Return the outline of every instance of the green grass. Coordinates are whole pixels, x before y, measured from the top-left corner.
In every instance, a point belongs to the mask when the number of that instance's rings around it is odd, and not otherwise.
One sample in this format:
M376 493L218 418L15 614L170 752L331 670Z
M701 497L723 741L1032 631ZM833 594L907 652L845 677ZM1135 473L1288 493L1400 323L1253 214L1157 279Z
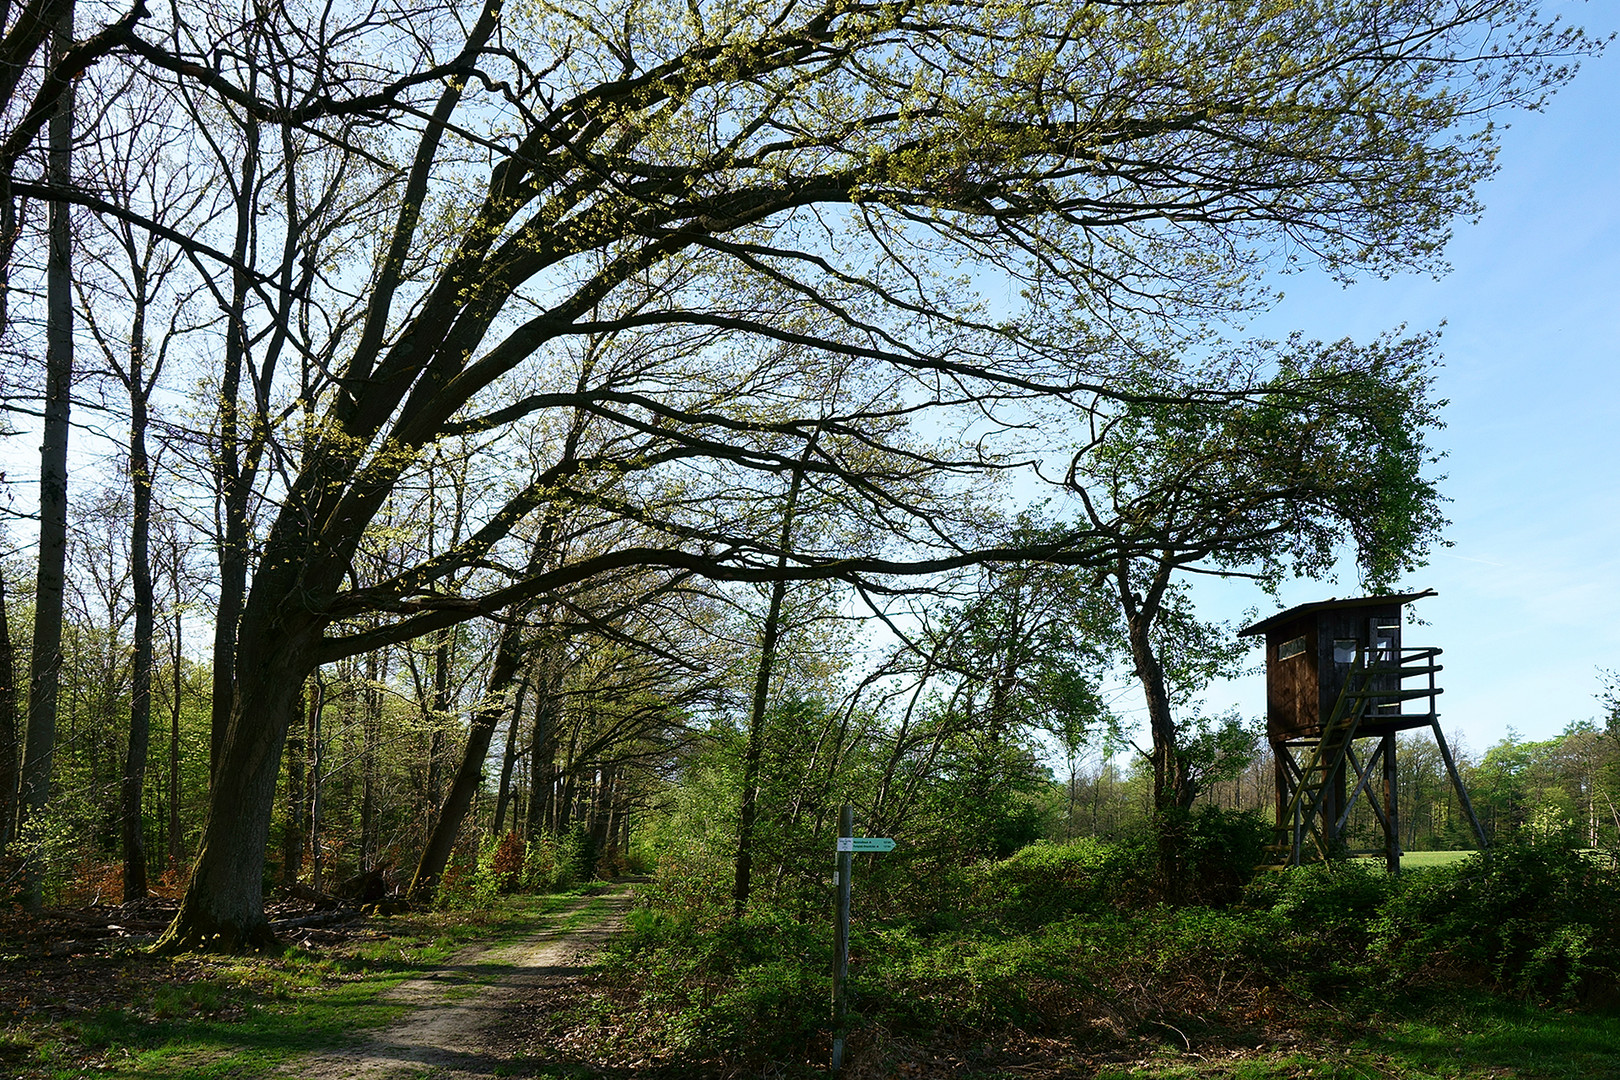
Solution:
M1482 995L1459 995L1451 1001L1434 1004L1422 1017L1378 1017L1366 1023L1362 1034L1339 1045L1319 1045L1306 1049L1260 1051L1237 1058L1214 1055L1195 1057L1170 1048L1142 1063L1099 1071L1096 1080L1297 1080L1370 1080L1588 1080L1620 1076L1620 1019L1610 1016L1543 1010Z
M1403 853L1401 861L1403 868L1413 868L1451 865L1478 854L1474 849L1434 851L1416 851ZM1356 856L1354 861L1383 865L1384 855L1370 854ZM1608 853L1595 849L1575 849L1595 860L1605 857Z
M294 948L276 958L223 958L209 963L205 975L184 982L164 981L160 966L137 1001L102 1008L56 1024L32 1024L0 1035L0 1059L29 1078L60 1080L93 1075L132 1080L206 1080L263 1076L301 1055L351 1043L356 1032L382 1027L401 1018L407 1007L380 999L385 991L434 969L473 940L496 946L527 937L544 921L557 929L568 929L597 919L605 901L594 897L559 920L555 914L580 898L575 894L505 897L497 909L480 913L457 912L379 920L376 925L390 936L382 940L364 940L318 954ZM504 974L498 964L477 965L450 994L464 995Z
M1442 1020L1406 1020L1393 1023L1389 1029L1365 1040L1367 1050L1406 1063L1415 1077L1451 1077L1500 1076L1505 1068L1515 1076L1574 1080L1620 1076L1620 1020L1612 1016L1546 1011L1498 1000L1467 1004Z

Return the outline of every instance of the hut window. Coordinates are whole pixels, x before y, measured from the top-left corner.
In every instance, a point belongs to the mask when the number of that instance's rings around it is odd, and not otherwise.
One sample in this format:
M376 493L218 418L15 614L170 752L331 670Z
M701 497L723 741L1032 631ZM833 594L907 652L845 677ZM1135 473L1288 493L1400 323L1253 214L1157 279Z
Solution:
M1352 664L1356 658L1358 642L1354 639L1335 639L1333 650L1334 662L1340 664Z
M1301 636L1279 644L1278 652L1278 660L1284 660L1294 656L1303 654L1305 650L1305 637Z
M1392 663L1397 661L1395 645L1400 624L1379 620L1373 620L1372 629L1374 640L1374 656L1378 663Z

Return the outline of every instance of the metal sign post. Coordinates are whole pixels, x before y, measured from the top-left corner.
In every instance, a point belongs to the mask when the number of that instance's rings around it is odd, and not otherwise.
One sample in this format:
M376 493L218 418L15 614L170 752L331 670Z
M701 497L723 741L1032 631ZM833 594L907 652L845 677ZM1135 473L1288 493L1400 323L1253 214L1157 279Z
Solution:
M835 950L833 973L833 1039L831 1055L831 1072L835 1077L844 1062L847 1014L847 992L852 856L856 852L882 853L892 851L896 845L891 838L853 836L853 808L847 804L842 806L840 812L835 879L836 899Z
M835 877L836 914L835 931L835 947L832 994L833 998L833 1039L831 1055L831 1072L835 1076L842 1065L845 1043L846 1009L845 984L847 979L851 889L853 808L847 804L841 806Z

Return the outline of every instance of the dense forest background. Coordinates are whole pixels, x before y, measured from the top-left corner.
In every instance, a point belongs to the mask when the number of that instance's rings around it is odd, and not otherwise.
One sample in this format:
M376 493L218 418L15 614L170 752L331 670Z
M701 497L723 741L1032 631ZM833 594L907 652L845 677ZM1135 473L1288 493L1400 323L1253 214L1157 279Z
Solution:
M930 686L861 678L848 621L806 607L765 732L761 868L772 889L793 873L823 880L839 801L855 802L865 831L898 837L909 859L970 861L1006 855L1036 839L1121 838L1146 829L1153 812L1150 762L1116 723L1092 715L1087 729L1052 731L1039 677L1019 685L1019 713L991 730L971 681L943 675ZM751 681L758 657L743 596L688 598L686 652L663 656L580 626L565 647L531 663L521 689L513 689L471 812L458 835L451 880L469 887L481 857L488 868L502 836L516 834L541 866L562 857L587 874L646 871L659 861L699 860L711 885L734 854ZM473 624L418 644L384 650L321 672L309 682L304 728L293 733L283 770L267 886L299 881L329 891L377 874L403 889L465 744L468 714L484 700L496 629ZM128 553L111 542L119 504L113 491L79 518L103 526L75 534L70 614L64 634L61 727L51 811L7 852L5 887L19 889L22 854L31 845L43 856L49 904L115 901L122 896L119 798L132 685ZM1620 825L1620 738L1584 719L1552 739L1455 748L1476 811L1489 835L1564 835L1577 847L1614 847ZM157 737L141 795L143 847L154 891L176 896L195 852L208 786L210 683L207 665L185 655L199 612L183 560L179 589L166 562L153 685ZM1409 851L1470 848L1474 839L1427 731L1399 740L1403 845ZM1254 721L1227 727L1228 744L1195 805L1272 818L1273 765ZM1382 845L1375 821L1360 803L1351 827L1369 851ZM9 626L30 624L15 577L7 585ZM13 637L11 664L25 668L29 639ZM1115 696L1132 707L1128 683Z

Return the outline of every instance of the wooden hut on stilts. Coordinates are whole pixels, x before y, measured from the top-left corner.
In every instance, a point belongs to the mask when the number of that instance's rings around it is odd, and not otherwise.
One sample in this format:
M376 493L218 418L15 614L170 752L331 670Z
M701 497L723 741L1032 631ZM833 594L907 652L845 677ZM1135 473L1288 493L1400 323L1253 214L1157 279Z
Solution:
M1401 858L1396 736L1401 731L1430 726L1451 782L1483 849L1486 840L1439 723L1436 676L1441 670L1439 648L1407 648L1402 645L1403 605L1436 593L1429 591L1321 601L1293 607L1240 630L1241 636L1266 636L1267 732L1276 767L1276 835L1267 866L1281 868L1345 853L1345 829L1357 799L1365 793L1383 833L1387 869L1398 872Z

